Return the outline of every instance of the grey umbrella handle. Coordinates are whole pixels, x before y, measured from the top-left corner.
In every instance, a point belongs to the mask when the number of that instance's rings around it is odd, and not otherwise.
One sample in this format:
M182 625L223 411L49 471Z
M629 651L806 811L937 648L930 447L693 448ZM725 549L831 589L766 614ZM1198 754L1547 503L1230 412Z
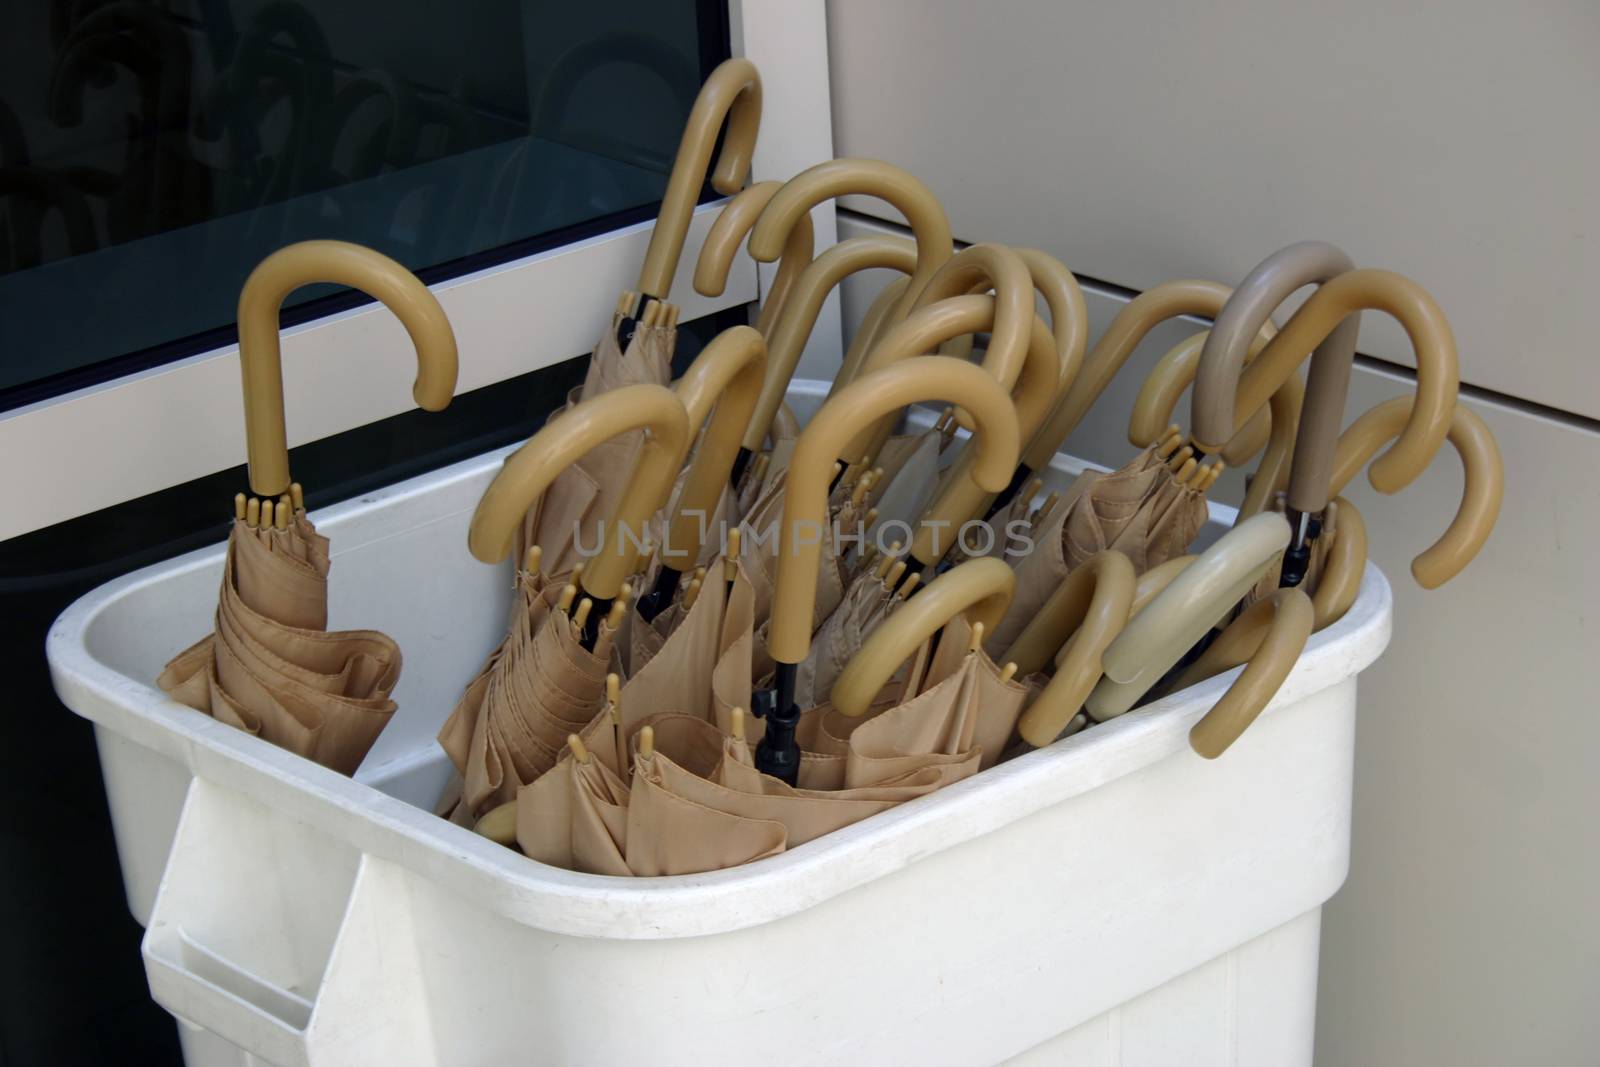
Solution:
M1251 344L1274 310L1300 287L1324 283L1356 266L1347 254L1329 243L1310 241L1287 246L1262 261L1235 290L1218 315L1203 348L1193 393L1191 422L1196 443L1206 451L1218 452L1237 431L1241 415L1246 418L1255 413L1234 410L1239 379ZM1309 370L1306 397L1299 424L1291 470L1290 505L1309 514L1325 507L1359 328L1359 316L1350 316L1340 323L1315 349Z

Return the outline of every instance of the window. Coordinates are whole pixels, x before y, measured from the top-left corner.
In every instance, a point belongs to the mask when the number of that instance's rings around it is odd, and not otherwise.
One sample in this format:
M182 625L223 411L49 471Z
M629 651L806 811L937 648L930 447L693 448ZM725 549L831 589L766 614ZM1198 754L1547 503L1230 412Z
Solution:
M0 41L0 411L229 342L239 288L252 266L276 247L310 237L338 237L378 248L432 281L650 217L664 185L682 124L703 76L729 53L725 9L703 0L622 0L604 5L502 0L447 6L412 0L24 0L8 5ZM360 300L324 287L298 291L285 310L286 324Z

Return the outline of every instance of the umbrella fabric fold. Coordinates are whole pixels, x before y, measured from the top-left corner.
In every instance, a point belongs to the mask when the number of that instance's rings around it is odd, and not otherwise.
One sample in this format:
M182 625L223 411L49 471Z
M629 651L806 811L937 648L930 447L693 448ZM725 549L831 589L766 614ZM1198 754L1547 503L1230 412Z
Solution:
M230 534L213 633L177 655L166 665L156 684L173 699L342 773L352 774L397 708L389 694L400 676L401 652L388 636L368 630L326 632L327 545L301 510L288 529L259 529L237 519Z
M439 733L439 742L465 780L461 802L465 811L474 818L516 797L518 788L543 776L557 764L567 736L590 725L602 705L616 632L604 622L594 651L582 647L579 628L566 610L554 605L563 594L533 567L519 571L512 622L507 635L466 691Z
M241 290L237 314L250 486L255 497L236 494L213 633L168 662L156 684L177 701L343 773L353 774L396 709L390 695L399 678L402 656L391 638L371 630L328 632L327 583L330 566L329 546L305 513L301 486L291 481L285 420L278 315L284 297L303 285L326 282L352 286L378 299L401 320L416 345L418 372L414 393L422 407L439 411L453 399L457 367L456 340L440 305L419 279L398 263L370 249L340 241L305 241L280 249L255 266Z

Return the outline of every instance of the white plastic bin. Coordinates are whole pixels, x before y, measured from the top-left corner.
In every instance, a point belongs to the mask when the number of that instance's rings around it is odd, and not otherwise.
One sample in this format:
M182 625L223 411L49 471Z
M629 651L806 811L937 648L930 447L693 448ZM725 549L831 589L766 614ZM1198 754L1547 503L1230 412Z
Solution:
M1314 639L1272 706L1223 759L1210 764L1188 750L1186 733L1232 678L1213 680L767 861L703 876L626 880L543 867L428 813L449 772L433 735L501 631L509 600L509 569L481 566L464 551L468 517L504 453L500 450L318 513L318 527L333 538L332 625L378 625L399 640L406 658L397 714L353 781L167 700L152 684L165 659L209 629L223 553L221 544L110 582L72 605L52 627L47 650L61 700L94 724L132 912L148 928L142 947L153 997L185 1023L189 1063L306 1064L991 1064L1019 1056L1023 1063L1234 1064L1286 1067L1311 1062L1320 907L1346 877L1357 676L1389 640L1390 589L1370 566L1353 610Z

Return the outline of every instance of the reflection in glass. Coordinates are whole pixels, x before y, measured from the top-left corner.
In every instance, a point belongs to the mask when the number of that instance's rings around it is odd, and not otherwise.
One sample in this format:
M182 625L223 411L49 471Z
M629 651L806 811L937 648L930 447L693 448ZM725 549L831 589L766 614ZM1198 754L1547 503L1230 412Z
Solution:
M620 0L603 6L504 0L442 6L421 0L11 0L0 45L0 407L128 369L126 355L160 348L162 358L220 343L249 267L278 246L315 236L367 243L415 269L456 266L508 245L520 252L612 226L658 201L683 122L703 74L727 54L721 5L691 0ZM290 307L327 295L327 287L296 293Z

